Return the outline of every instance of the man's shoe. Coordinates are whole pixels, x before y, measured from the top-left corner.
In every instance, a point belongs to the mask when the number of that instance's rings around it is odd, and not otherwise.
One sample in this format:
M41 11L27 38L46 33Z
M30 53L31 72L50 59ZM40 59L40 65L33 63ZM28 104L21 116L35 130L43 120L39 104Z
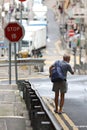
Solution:
M63 111L59 111L58 114L63 114L65 112Z
M53 111L56 113L58 113L58 111L56 110Z

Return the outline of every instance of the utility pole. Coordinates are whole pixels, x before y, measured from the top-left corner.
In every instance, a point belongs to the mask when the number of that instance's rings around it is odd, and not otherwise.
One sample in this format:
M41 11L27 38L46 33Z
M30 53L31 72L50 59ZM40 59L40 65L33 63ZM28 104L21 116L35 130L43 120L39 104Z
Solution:
M63 48L65 48L64 39L64 28L65 22L65 18L64 14L65 16L64 7L64 2L66 1L62 0L60 1L61 3L60 8L61 20L60 22L62 23L62 28L61 26L62 32L62 44Z
M74 62L74 72L76 72L76 47L74 47L73 50Z
M85 52L86 56L84 57L86 57L85 61L87 61L87 16L86 12L87 8L86 10L87 6L87 0L84 1L85 13L84 23L85 27Z
M19 2L21 2L20 7L20 23L22 26L22 1ZM20 51L21 50L22 42L23 41L19 41L19 45L18 50Z
M82 50L81 37L81 17L80 19L79 27L80 35L80 41L79 54L79 63L81 66L81 60L82 54Z
M23 6L22 2L27 1L25 0L18 0L21 2L20 5L20 23L22 26L22 17L23 13L22 15ZM22 42L21 40L19 43L19 48L18 46L19 52L21 50Z

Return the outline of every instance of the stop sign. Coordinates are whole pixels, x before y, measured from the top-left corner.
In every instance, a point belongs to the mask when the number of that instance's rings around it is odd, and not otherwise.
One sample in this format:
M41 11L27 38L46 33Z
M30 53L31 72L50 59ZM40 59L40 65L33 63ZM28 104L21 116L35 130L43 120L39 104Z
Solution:
M22 40L22 39L24 36L24 29L22 25L21 25L17 22L11 22L7 24L4 30L4 33L7 40L11 42L17 42L21 40Z

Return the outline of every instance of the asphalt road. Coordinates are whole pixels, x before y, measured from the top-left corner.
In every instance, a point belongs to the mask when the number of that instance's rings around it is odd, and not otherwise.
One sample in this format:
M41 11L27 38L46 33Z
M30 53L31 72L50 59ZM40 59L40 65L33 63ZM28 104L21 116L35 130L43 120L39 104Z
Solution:
M74 75L76 76L69 76L68 79L68 91L65 98L64 111L68 116L74 123L79 130L87 130L87 111L86 113L87 109L87 76L83 75L85 76L80 76L76 75L78 76ZM51 98L53 99L54 97L54 92L52 92L52 84L49 79L50 78L46 79L48 78L44 79L33 79L29 80L35 88L39 92L40 96L44 97ZM73 125L72 128L73 130Z

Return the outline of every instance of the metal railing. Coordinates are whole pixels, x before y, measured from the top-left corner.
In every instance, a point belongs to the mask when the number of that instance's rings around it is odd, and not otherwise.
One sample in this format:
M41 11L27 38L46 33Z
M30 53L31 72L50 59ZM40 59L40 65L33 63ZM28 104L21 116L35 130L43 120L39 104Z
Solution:
M22 80L19 80L18 82L18 86L19 90L23 92L23 98L26 104L28 111L31 122L31 124L33 128L33 130L61 130L60 125L59 127L58 123L55 123L54 120L50 114L49 114L47 109L45 105L42 100L42 99L39 94L37 90L34 89L30 83L30 82Z
M18 58L17 61L17 66L25 66L23 65L32 66L37 66L39 71L42 72L44 71L44 67L45 63L44 64L45 60L46 59L40 58ZM0 67L5 67L9 66L9 60L4 60L0 62ZM15 66L15 61L13 58L11 61L11 66ZM31 73L31 70L30 71Z

